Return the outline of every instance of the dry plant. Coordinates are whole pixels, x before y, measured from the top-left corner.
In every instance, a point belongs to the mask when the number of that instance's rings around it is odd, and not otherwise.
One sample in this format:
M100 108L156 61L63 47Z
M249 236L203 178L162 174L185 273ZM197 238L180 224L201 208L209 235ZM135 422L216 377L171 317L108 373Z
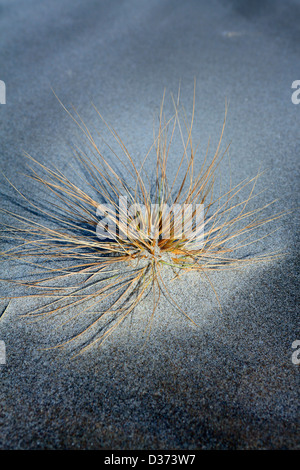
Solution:
M31 280L11 281L32 290L27 294L47 301L25 315L31 318L56 318L69 311L70 317L60 325L85 317L87 324L56 347L63 347L79 339L81 352L97 343L101 344L130 314L149 292L153 297L153 308L150 316L149 329L162 294L193 323L194 321L172 296L172 284L165 282L163 269L172 269L175 279L190 271L199 273L200 279L207 279L221 306L215 289L209 278L209 270L231 269L272 258L275 254L245 256L245 247L257 242L258 237L251 238L257 228L278 218L281 214L268 217L262 215L267 206L249 209L249 203L256 197L255 188L260 173L253 178L249 178L232 187L231 178L225 191L216 191L221 162L228 149L220 150L225 126L227 107L219 141L213 157L209 159L209 145L200 167L192 137L195 109L195 90L190 120L179 102L179 97L173 98L174 114L167 120L164 114L164 97L160 108L158 128L151 146L140 166L136 164L116 130L109 126L95 107L96 112L121 150L121 155L105 142L111 157L106 157L95 137L74 108L70 111L63 107L82 132L86 141L85 151L78 147L74 147L74 156L82 169L80 188L56 167L49 168L27 155L30 162L29 178L41 186L48 198L46 206L30 201L10 182L29 209L41 216L39 220L3 210L19 224L3 226L2 237L15 240L17 245L1 252L3 259L23 261L41 270L40 277ZM176 134L183 146L178 166L170 182L169 164L179 161L171 146ZM155 152L155 176L151 179L143 168ZM165 207L189 207L180 220L175 212ZM195 224L197 207L204 207L204 217ZM180 231L183 221L193 231L187 236ZM127 198L131 208L131 212L120 204L120 197ZM112 166L112 155L118 165ZM105 216L101 223L98 215ZM127 178L123 177L120 167ZM247 196L241 196L246 190Z

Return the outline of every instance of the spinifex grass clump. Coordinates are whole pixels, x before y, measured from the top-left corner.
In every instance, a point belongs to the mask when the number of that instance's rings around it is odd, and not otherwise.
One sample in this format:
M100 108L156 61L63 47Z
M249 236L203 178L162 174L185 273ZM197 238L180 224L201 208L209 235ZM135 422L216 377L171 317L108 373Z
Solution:
M208 158L209 148L199 166L200 159L192 142L195 102L195 94L189 123L184 109L179 107L179 95L174 105L174 114L167 121L161 104L158 127L153 143L140 166L136 164L117 132L106 123L95 107L96 112L121 150L120 154L115 152L111 145L105 144L104 151L75 110L71 113L64 108L83 132L86 140L85 152L76 146L73 154L82 169L80 188L57 168L50 169L27 155L33 165L29 178L41 186L45 194L46 206L31 202L15 188L31 210L40 216L39 220L8 212L18 222L17 226L6 225L2 232L3 236L17 241L17 245L2 252L2 257L23 261L42 271L34 280L13 281L29 289L29 294L48 301L26 315L32 318L62 318L67 311L70 317L60 325L86 318L86 325L57 347L62 347L76 340L81 342L81 351L106 339L150 292L153 296L152 319L162 294L166 296L172 305L194 322L172 297L172 286L164 281L164 269L172 269L176 279L184 272L195 271L199 272L199 283L208 278L208 270L232 268L267 259L274 255L246 256L239 256L240 250L256 242L251 236L255 229L279 217L265 217L259 216L266 207L249 209L249 202L255 198L254 190L258 176L243 181L238 185L221 190L216 195L216 184L221 162L228 149L221 150L226 114L217 147L212 158ZM149 177L144 169L154 152L154 178ZM171 147L176 133L182 142L181 155ZM168 168L179 162L171 180ZM103 156L108 149L111 156ZM112 165L113 157L117 164ZM247 190L247 196L241 196Z

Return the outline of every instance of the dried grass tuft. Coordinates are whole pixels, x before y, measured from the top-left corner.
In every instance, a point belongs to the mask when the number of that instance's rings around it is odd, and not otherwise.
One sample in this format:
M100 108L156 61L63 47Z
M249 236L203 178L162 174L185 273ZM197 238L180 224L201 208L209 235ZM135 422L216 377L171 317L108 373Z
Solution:
M62 105L86 138L86 152L76 146L74 156L82 168L81 187L77 186L57 168L50 169L27 154L30 167L29 179L41 186L54 202L46 207L29 200L10 182L28 208L40 216L39 220L1 209L18 223L2 227L2 238L14 239L17 245L1 252L2 259L19 260L41 270L41 275L33 280L12 281L29 289L29 294L48 301L24 316L31 319L50 318L74 310L75 314L65 322L76 322L77 317L86 315L87 326L55 347L60 349L77 340L81 341L81 352L96 344L101 344L130 314L146 295L153 294L152 320L162 294L194 324L193 319L175 301L170 287L165 284L163 272L167 266L172 268L176 279L186 272L195 271L209 282L209 271L237 268L271 259L279 254L244 256L246 247L257 243L260 237L254 236L258 228L279 218L282 213L270 217L262 215L270 204L257 208L249 208L258 195L254 190L261 173L232 187L231 180L226 190L217 192L221 161L228 152L228 148L220 150L225 127L227 107L219 141L213 157L209 159L209 146L198 171L198 159L192 137L195 109L195 92L189 123L184 108L179 105L179 96L173 100L174 114L167 120L164 114L164 97L160 109L158 129L151 146L139 168L118 133L109 126L96 108L96 112L121 150L121 156L114 151L111 145L106 144L124 173L135 184L129 184L107 157L75 109L71 112ZM193 236L175 236L180 227L174 212L165 213L166 204L170 207L176 204L204 205L204 223L195 227L196 208L185 214L184 223L193 228ZM179 164L171 181L169 169L173 151L171 147L176 132L182 143L182 154L179 159ZM117 231L108 230L110 238L100 239L95 233L100 220L95 211L107 210L106 218ZM126 196L129 204L145 208L133 215L127 214L119 205L119 196ZM150 158L155 151L155 177L152 181L144 170L146 160ZM212 282L210 287L218 298ZM165 233L166 221L169 232Z

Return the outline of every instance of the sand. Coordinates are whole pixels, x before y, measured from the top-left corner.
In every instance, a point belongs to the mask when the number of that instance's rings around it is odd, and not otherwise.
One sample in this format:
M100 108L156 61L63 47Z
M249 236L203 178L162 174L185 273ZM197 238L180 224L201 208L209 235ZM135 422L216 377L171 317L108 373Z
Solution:
M54 164L70 175L71 154L69 145L82 137L52 93L51 87L66 106L74 105L89 125L99 126L91 101L118 131L136 160L141 159L152 142L153 117L157 116L163 93L166 87L166 110L171 109L170 93L176 94L181 81L181 101L190 113L195 77L197 81L194 141L200 140L199 159L204 152L210 135L212 149L216 146L221 130L226 98L230 101L223 147L230 142L231 173L235 183L256 174L260 168L268 170L257 189L269 188L257 199L260 206L278 198L274 211L290 210L299 205L299 130L300 106L292 103L292 81L299 79L299 1L232 1L166 0L136 1L54 0L50 2L3 0L0 6L0 79L6 83L6 105L0 105L0 169L20 189L38 200L46 195L34 188L22 174L25 169L24 150L46 165ZM95 348L72 360L69 351L44 351L43 347L59 338L60 333L51 329L56 322L25 323L19 316L37 305L38 300L23 299L11 302L1 301L0 338L6 344L6 364L0 364L0 449L299 449L299 366L292 362L292 343L300 338L297 305L297 210L276 223L278 231L260 242L259 253L281 249L286 254L279 260L246 268L240 272L212 273L212 280L222 304L222 312L213 293L199 276L188 276L174 283L173 294L199 325L194 326L163 298L157 310L147 343L142 335L151 311L151 298L147 299L101 348ZM3 263L1 277L14 279L28 276L29 270ZM1 197L4 208L15 209L15 194L1 178ZM1 284L1 296L14 292L11 285ZM182 154L175 145L173 156L175 168ZM71 334L74 325L70 324L64 333ZM152 165L149 160L146 169L151 175Z

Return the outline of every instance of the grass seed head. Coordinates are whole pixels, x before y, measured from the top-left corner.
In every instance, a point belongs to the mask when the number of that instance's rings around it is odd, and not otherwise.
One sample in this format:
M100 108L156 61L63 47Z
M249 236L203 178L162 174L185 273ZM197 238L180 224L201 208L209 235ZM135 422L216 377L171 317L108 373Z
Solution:
M46 304L31 311L27 316L31 318L49 318L71 312L70 316L63 324L73 322L80 316L92 312L92 321L88 316L87 325L57 347L63 347L78 340L82 351L97 343L101 343L122 323L149 292L153 295L153 316L162 294L191 321L195 323L173 298L172 291L164 280L164 269L171 269L177 279L183 272L196 271L203 278L209 279L208 274L211 270L237 268L272 258L275 254L244 256L245 248L256 243L259 239L254 236L258 228L279 218L281 213L270 217L262 215L268 206L252 208L257 196L255 189L260 174L232 186L231 181L225 190L217 189L221 163L228 150L221 145L225 127L227 107L218 143L213 155L209 158L209 147L201 162L192 140L195 109L195 92L190 121L178 98L173 99L174 113L169 119L164 116L164 97L160 109L158 128L150 148L141 164L137 165L117 132L109 126L95 107L95 111L121 152L114 151L111 145L107 146L122 172L105 155L97 140L76 111L72 112L63 107L82 132L86 141L86 150L76 147L73 155L82 168L81 185L76 184L56 167L51 169L26 154L30 168L29 179L41 186L53 201L45 207L30 200L11 183L26 206L41 216L38 220L4 210L18 225L7 224L3 229L3 238L14 239L17 244L1 252L2 259L21 260L41 271L40 276L31 281L22 280L14 282L29 289L28 295L39 296L47 300ZM152 181L145 170L146 161L154 157L155 175ZM174 156L173 141L177 133L182 143L181 155ZM168 168L179 162L172 179ZM131 184L125 179L129 175Z

